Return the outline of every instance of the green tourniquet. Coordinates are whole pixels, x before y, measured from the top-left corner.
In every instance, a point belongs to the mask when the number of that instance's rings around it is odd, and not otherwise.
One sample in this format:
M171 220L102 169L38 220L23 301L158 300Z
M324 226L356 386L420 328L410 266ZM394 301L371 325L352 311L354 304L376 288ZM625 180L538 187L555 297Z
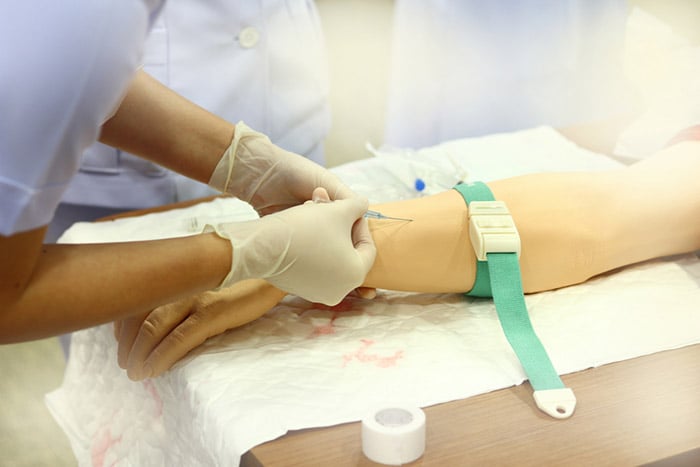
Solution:
M487 253L488 265L490 272L493 297L500 323L506 337L521 363L534 390L557 389L565 387L553 366L546 351L532 326L522 290L522 284L518 258L516 253Z
M517 356L534 390L560 389L565 387L552 364L530 321L523 293L520 268L517 253L487 253L487 261L477 261L477 266L474 286L466 295L481 297L493 297L500 323L506 337ZM494 197L487 185L480 181L468 184L459 184L454 187L462 196L468 205L473 201L493 201Z
M458 191L462 196L467 204L473 201L493 201L494 197L488 186L481 182L475 182L471 183L462 183L455 185L454 189ZM477 261L477 265L474 284L471 290L465 293L470 296L481 297L492 297L489 269L486 261Z
M492 293L489 268L487 262L488 261L477 261L475 280L472 289L464 294L476 297L492 297Z

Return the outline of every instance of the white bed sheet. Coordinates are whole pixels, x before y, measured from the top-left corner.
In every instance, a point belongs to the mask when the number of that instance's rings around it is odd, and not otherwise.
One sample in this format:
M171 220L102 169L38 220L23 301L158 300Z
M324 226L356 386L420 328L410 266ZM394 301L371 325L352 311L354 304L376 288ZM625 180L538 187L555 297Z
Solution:
M491 300L465 298L456 294L437 295L382 292L373 302L350 298L334 308L310 304L298 298L289 298L255 322L212 339L162 377L135 384L116 365L116 345L109 325L74 333L66 375L60 388L47 395L48 407L69 438L80 465L238 465L242 453L289 430L332 425L361 419L370 408L398 403L425 407L522 383L526 377L502 333ZM526 297L533 324L560 374L700 342L700 259L694 254L643 263L577 286ZM412 186L416 177L428 181L427 193L447 189L457 178L454 173L469 171L472 179L486 180L542 170L599 170L617 167L616 162L578 148L547 127L520 132L451 142L417 152L389 153L334 169L344 180L376 202L418 195ZM62 237L63 243L152 238L190 234L210 219L244 219L256 216L248 206L236 200L220 200L188 209L103 224L77 224Z

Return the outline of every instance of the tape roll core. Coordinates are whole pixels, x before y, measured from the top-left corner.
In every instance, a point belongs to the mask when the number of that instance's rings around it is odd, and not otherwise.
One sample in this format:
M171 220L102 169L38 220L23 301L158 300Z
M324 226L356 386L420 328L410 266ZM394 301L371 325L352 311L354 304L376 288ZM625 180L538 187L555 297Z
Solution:
M399 465L414 461L423 455L425 448L425 414L420 408L388 407L374 411L362 420L362 445L363 453L371 460L375 462L390 465Z

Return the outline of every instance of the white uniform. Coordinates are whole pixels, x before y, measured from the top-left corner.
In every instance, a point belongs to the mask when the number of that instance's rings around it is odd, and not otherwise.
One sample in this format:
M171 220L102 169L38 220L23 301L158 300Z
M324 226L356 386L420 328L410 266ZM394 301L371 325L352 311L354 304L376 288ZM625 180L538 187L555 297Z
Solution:
M143 69L172 89L210 111L232 122L242 120L255 129L268 135L275 144L323 164L322 143L329 129L330 117L327 101L327 76L324 45L315 4L309 0L278 0L259 2L224 0L168 0L146 44ZM124 208L146 208L214 193L205 186L124 152L97 143L87 151L79 172L62 200L72 204Z
M392 77L390 82L385 141L388 145L420 148L448 140L543 125L563 126L609 118L631 112L632 96L623 77L623 50L628 9L626 0L545 0L493 1L397 0L393 36Z
M144 0L116 0L108 1L70 0L66 1L38 0L29 2L9 2L0 7L0 202L2 206L0 221L0 234L7 236L48 224L71 178L77 170L82 152L97 139L100 126L119 102L141 59L143 43L161 2Z

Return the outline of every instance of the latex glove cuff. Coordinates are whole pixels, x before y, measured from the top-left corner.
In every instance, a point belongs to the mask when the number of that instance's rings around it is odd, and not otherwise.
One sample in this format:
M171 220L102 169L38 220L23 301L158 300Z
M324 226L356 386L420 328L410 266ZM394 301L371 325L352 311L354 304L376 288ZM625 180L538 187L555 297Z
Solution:
M232 248L232 258L231 269L218 288L219 289L227 287L239 281L252 278L260 278L265 279L284 268L283 262L291 240L291 232L281 220L271 217L264 220L260 219L230 224L206 225L204 232L214 232L219 236L230 241ZM266 231L261 225L262 222L276 224L275 235L265 235ZM261 235L267 238L260 239ZM273 228L270 224L267 228Z
M251 199L258 186L251 186L247 184L261 179L264 172L273 168L275 164L264 164L263 158L258 158L257 163L262 166L257 168L243 180L232 181L234 165L238 160L238 165L246 167L236 167L237 177L242 178L240 173L252 168L247 163L253 156L249 143L258 139L258 144L273 145L267 136L248 127L244 122L240 121L235 126L234 137L215 168L208 183L210 187L223 193L229 193L247 202L251 202Z

